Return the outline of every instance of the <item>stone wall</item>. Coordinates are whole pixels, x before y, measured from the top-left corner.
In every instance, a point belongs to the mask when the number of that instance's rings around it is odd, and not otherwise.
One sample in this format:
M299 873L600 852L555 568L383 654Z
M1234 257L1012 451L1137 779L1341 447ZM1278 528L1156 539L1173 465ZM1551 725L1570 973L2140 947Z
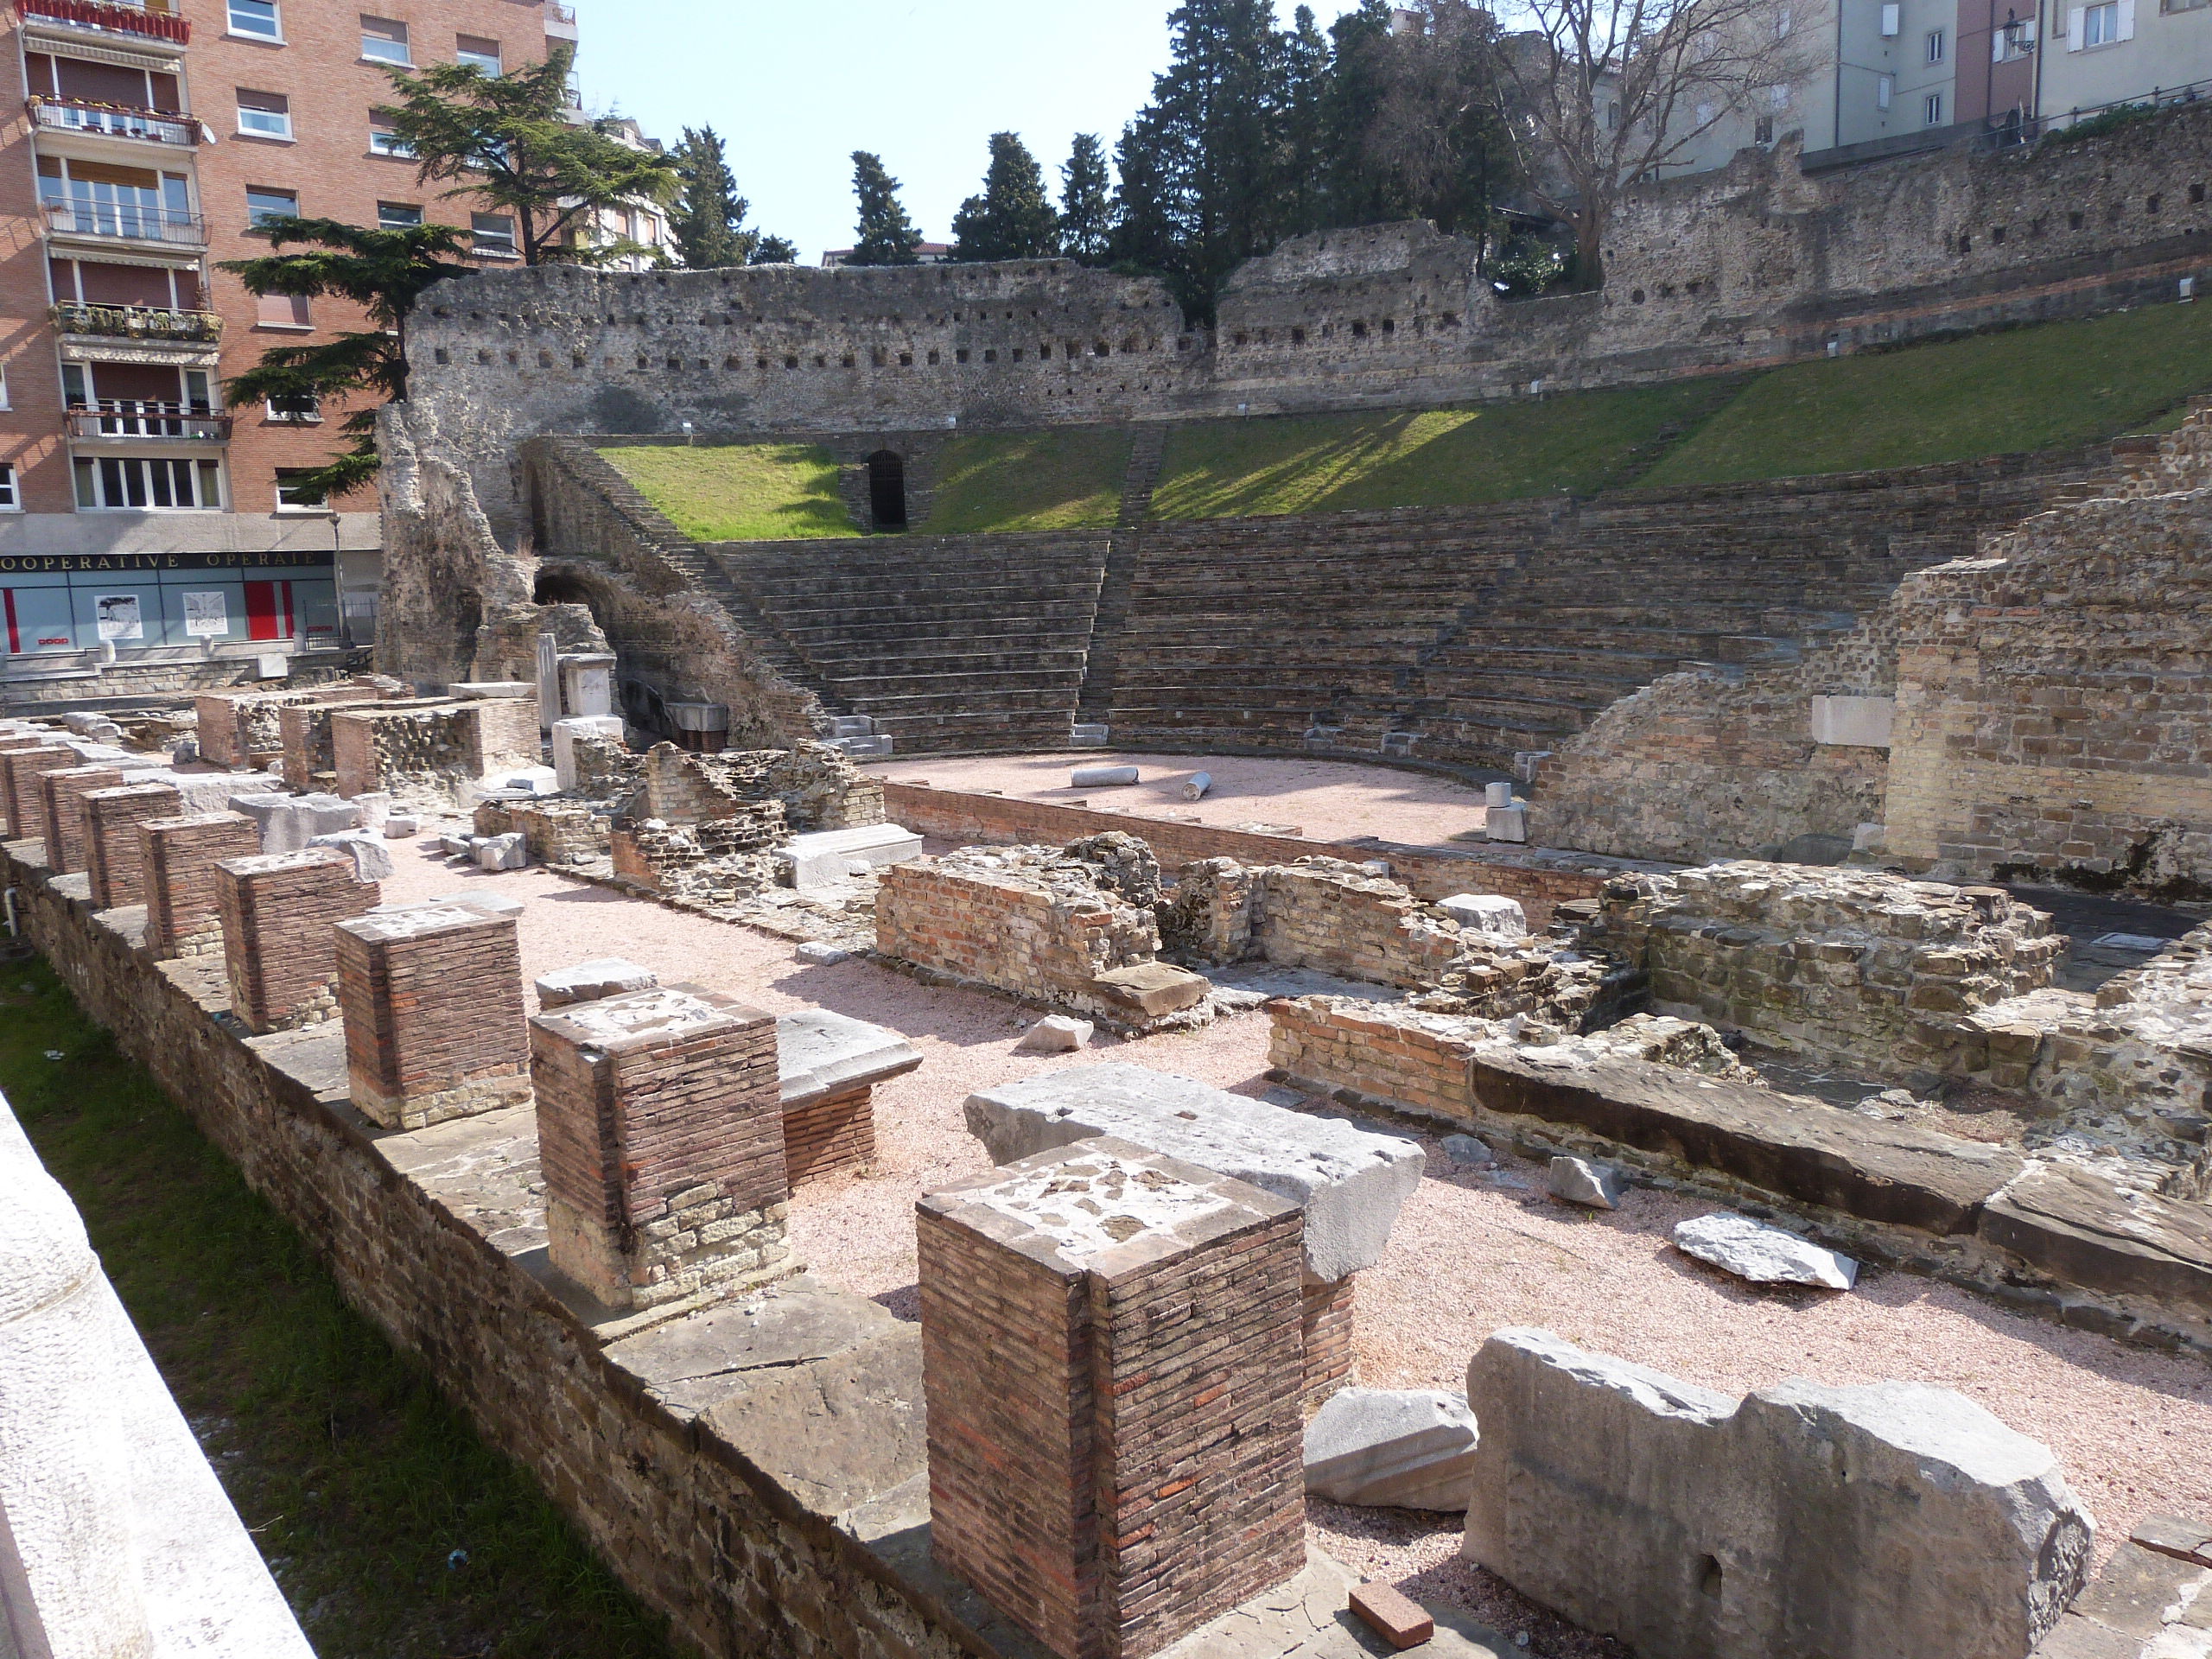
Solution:
M876 825L885 822L883 784L859 769L842 752L821 742L804 741L786 748L702 755L688 753L664 742L645 755L641 789L632 816L689 825L745 816L762 801L779 801L791 833L800 834Z
M448 795L499 771L537 766L542 759L536 702L527 698L498 697L467 702L435 702L378 710L339 710L331 716L332 746L339 794L347 798L374 791L409 795L427 790Z
M1197 959L1224 964L1254 959L1312 969L1351 980L1401 987L1433 986L1462 950L1460 925L1419 901L1402 884L1342 859L1308 855L1292 864L1246 868L1228 859L1201 860L1179 871L1169 906L1168 942Z

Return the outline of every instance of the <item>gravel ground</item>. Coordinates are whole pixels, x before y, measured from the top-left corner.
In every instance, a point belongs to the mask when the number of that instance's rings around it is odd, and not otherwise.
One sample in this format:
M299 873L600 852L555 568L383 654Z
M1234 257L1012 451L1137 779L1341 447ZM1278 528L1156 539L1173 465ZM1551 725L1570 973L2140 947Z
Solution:
M869 764L865 770L888 781L926 781L935 787L968 791L999 790L1009 797L1060 802L1085 799L1094 807L1139 816L1173 817L1226 829L1255 822L1295 828L1312 840L1341 840L1369 836L1413 845L1434 845L1485 823L1482 789L1443 777L1339 761L1243 757L1195 757L1102 751L1063 752L1025 756L927 757ZM1136 764L1141 781L1135 786L1076 790L1067 784L1074 766ZM1186 803L1180 793L1185 780L1200 769L1211 773L1214 785L1202 802Z
M1838 1384L1914 1379L1954 1388L2058 1452L2071 1483L2100 1520L2106 1554L2142 1516L2159 1510L2212 1514L2212 1369L2018 1316L1961 1291L1915 1276L1868 1268L1851 1295L1754 1293L1678 1255L1666 1243L1670 1228L1697 1207L1638 1188L1610 1216L1567 1210L1543 1198L1541 1171L1509 1159L1495 1173L1452 1166L1430 1139L1430 1172L1402 1216L1386 1259L1362 1277L1356 1330L1358 1379L1368 1386L1462 1388L1468 1357L1493 1329L1526 1324L1711 1387L1742 1391L1801 1375ZM662 973L737 994L778 1013L811 1003L898 1029L925 1052L923 1068L877 1090L879 1160L870 1174L808 1187L792 1206L795 1252L825 1280L915 1316L912 1199L923 1188L987 1166L963 1119L963 1097L978 1085L1114 1056L1255 1095L1263 1091L1268 1022L1263 1012L1226 1018L1207 1031L1122 1042L1101 1037L1088 1053L1039 1058L1011 1052L1033 1014L982 995L930 988L863 961L820 967L797 963L789 943L531 870L490 877L458 868L409 844L397 843L388 899L425 898L484 883L526 901L520 930L525 977L600 955L624 955ZM1529 1630L1534 1651L1588 1659L1618 1650L1560 1629L1495 1581L1453 1560L1456 1531L1445 1518L1314 1504L1308 1516L1316 1541L1351 1564L1429 1599L1467 1605L1503 1629Z

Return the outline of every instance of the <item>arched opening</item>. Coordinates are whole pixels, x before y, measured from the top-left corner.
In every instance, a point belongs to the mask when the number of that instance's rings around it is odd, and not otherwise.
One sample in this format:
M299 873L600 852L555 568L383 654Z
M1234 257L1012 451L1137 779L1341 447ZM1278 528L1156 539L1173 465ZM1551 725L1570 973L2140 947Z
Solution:
M874 453L868 461L872 527L879 531L904 531L908 523L904 461L899 454L887 449Z

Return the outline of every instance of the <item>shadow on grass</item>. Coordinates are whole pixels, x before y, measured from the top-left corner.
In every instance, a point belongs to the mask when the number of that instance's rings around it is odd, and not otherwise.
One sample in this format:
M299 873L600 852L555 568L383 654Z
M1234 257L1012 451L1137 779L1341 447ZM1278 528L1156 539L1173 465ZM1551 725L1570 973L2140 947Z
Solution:
M143 1071L121 1057L43 963L0 965L0 1082L48 1169L73 1196L116 1289L322 1659L657 1659L674 1654L661 1622L621 1587L521 1468L485 1444L419 1365L349 1307L301 1236L259 1197Z

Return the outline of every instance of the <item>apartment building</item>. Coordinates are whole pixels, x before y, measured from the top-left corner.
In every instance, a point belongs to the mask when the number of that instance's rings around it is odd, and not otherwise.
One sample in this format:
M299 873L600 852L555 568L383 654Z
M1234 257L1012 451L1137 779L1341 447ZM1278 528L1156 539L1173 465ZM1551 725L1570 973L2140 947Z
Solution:
M384 67L460 60L496 72L545 58L550 42L575 38L572 12L541 0L12 0L0 67L8 121L0 146L0 210L14 225L0 266L0 704L136 695L288 671L297 659L368 639L380 565L380 529L373 493L311 508L290 498L287 480L343 447L342 410L224 409L223 385L273 345L314 341L363 325L359 310L338 302L254 297L220 264L269 251L249 231L262 218L296 213L369 224L454 223L471 229L476 257L488 263L518 257L513 222L416 183L415 165L378 114L390 95Z

